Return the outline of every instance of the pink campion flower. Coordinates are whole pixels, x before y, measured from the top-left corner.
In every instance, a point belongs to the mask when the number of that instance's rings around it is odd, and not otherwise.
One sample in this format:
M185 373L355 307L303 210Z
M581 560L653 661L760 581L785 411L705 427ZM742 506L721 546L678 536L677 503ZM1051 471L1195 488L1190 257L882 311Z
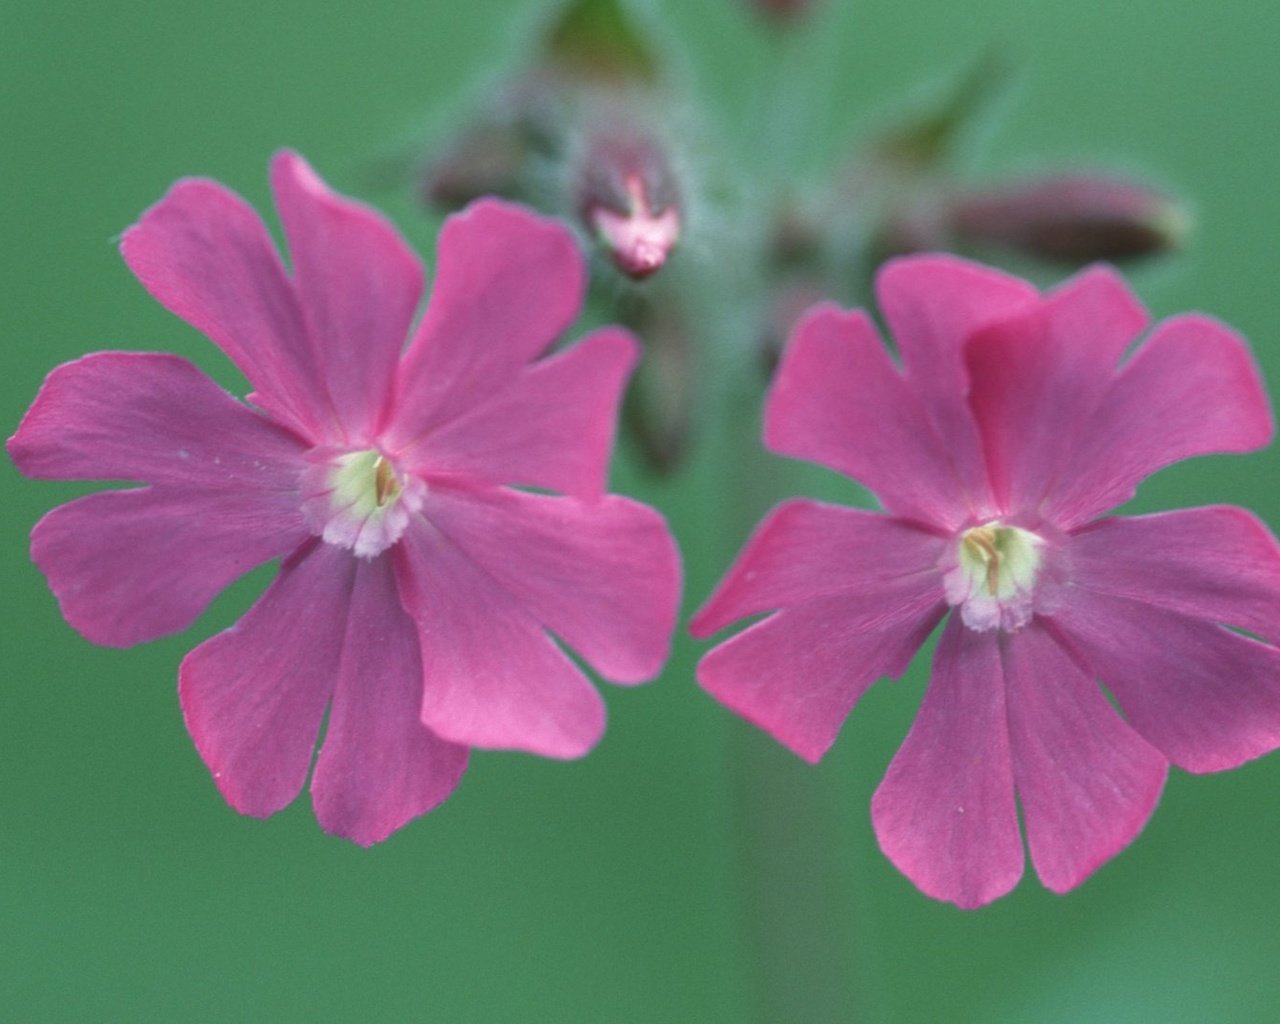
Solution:
M604 328L562 353L542 355L580 310L584 263L568 229L505 202L480 201L444 224L430 304L410 336L422 291L422 267L391 226L375 212L332 193L299 156L285 151L272 163L271 178L294 269L286 274L261 219L237 196L212 180L181 180L122 237L124 260L158 302L209 336L244 372L255 392L242 405L184 359L165 354L102 352L54 369L7 447L20 470L35 478L137 480L148 486L90 495L51 511L33 529L32 550L70 624L93 642L122 647L187 628L221 589L255 565L281 557L280 575L240 621L187 654L178 677L187 728L226 800L241 813L266 817L290 803L303 786L326 711L329 719L310 788L322 828L368 846L445 799L464 771L468 747L511 748L562 759L584 755L602 735L605 708L595 688L548 633L554 633L610 681L631 684L654 677L666 658L680 589L677 550L662 518L649 507L604 492L620 391L637 355L635 342L622 329Z
M880 497L885 514L795 499L772 510L690 628L702 638L743 617L770 614L706 654L698 678L711 694L811 762L822 758L857 699L877 677L899 675L934 628L945 618L923 707L871 802L875 830L885 854L926 894L972 908L1008 893L1021 877L1025 859L1017 817L1020 803L1032 861L1044 885L1059 893L1071 889L1132 840L1154 810L1170 762L1193 773L1229 769L1280 745L1280 551L1268 529L1241 508L1211 507L1135 517L1102 516L1132 495L1139 480L1165 465L1200 453L1249 451L1267 443L1273 431L1268 403L1244 342L1221 323L1192 313L1165 321L1127 358L1123 355L1148 324L1144 311L1113 271L1093 268L1043 297L1024 282L951 257L895 260L878 276L878 301L903 359L895 367L866 314L820 305L797 327L766 403L765 444L775 452L820 463L856 479Z

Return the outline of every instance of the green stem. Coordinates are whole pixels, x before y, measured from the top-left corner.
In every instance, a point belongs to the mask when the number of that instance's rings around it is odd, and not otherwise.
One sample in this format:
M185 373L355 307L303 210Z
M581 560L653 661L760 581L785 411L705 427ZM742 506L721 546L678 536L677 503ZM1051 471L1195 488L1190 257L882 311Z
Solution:
M805 762L753 727L734 721L727 748L740 908L762 1022L796 1024L860 1020L865 972L860 971L853 927L852 864L839 830L843 817L828 773ZM739 547L764 512L778 500L802 490L795 466L765 452L759 440L761 398L757 389L728 399L719 439L724 477L711 510L723 546Z

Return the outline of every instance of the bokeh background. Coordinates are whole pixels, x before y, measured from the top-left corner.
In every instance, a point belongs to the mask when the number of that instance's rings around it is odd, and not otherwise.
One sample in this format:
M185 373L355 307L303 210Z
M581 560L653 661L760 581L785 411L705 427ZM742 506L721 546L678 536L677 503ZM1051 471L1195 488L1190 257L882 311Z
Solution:
M760 948L748 938L761 896L737 799L753 779L775 778L776 826L759 849L778 853L767 887L778 904L812 907L813 929L774 937L794 963L828 961L839 980L815 981L791 1018L861 1021L1256 1021L1273 1019L1280 994L1280 755L1218 777L1172 775L1157 815L1134 846L1065 899L1044 891L1033 876L997 905L969 914L924 898L879 855L869 824L868 799L912 718L926 675L921 661L901 683L876 686L819 768L801 765L712 703L692 683L699 646L682 637L664 678L647 688L609 691L610 731L594 755L570 765L511 754L481 754L448 804L369 852L320 833L305 798L267 823L241 818L223 804L184 732L174 687L182 653L238 616L270 577L266 569L231 588L190 633L127 651L94 648L67 627L27 553L27 531L42 512L86 488L26 481L1 464L0 575L5 611L0 656L0 1015L9 1020L379 1020L584 1022L743 1021L759 1017ZM300 148L337 187L377 199L426 254L435 230L403 191L372 191L369 164L413 140L425 142L517 56L532 15L518 0L334 3L0 1L0 232L7 253L0 277L0 425L10 433L50 367L100 347L176 350L237 391L236 375L211 345L149 300L120 262L113 239L179 175L213 175L266 209L265 160L281 144ZM965 169L974 178L1081 162L1139 173L1191 199L1199 227L1187 252L1133 277L1155 315L1204 308L1244 331L1270 380L1280 385L1277 279L1280 7L1257 0L983 0L832 0L795 72L813 76L796 174L819 173L850 124L871 123L907 89L955 72L994 42L1020 61L1019 81L988 143ZM656 1L647 8L677 38L707 121L734 161L751 162L758 107L781 56L760 24L735 0ZM706 501L729 486L733 471L713 448L698 453L689 479L655 486L624 455L614 484L665 507L688 558L686 614L702 600L759 509L740 510L732 526L708 520ZM1235 501L1280 525L1279 453L1175 466L1144 486L1138 510Z

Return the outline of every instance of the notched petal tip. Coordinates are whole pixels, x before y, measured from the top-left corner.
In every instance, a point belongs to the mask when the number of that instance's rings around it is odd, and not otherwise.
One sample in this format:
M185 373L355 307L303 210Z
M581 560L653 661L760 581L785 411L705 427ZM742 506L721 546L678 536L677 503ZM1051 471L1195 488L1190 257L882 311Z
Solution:
M736 593L743 584L756 578L756 570L753 566L763 552L771 548L775 535L787 533L792 522L805 516L810 510L822 507L820 503L808 499L794 498L779 503L759 522L732 564L703 604L690 618L687 628L693 639L704 640L750 613L744 613L737 606Z
M1096 263L1083 269L1046 294L1045 301L1056 314L1063 317L1068 328L1082 330L1091 318L1117 336L1128 336L1132 342L1151 324L1150 312L1122 275L1110 264Z
M559 722L545 721L535 731L522 722L513 726L498 705L474 709L470 716L462 715L456 707L443 716L434 705L425 700L420 720L423 726L448 743L479 750L521 753L563 761L578 760L590 753L605 735L607 714L603 700L593 684L581 675L582 686L574 697L576 707Z
M1233 447L1223 450L1234 453L1253 451L1270 443L1275 434L1275 419L1261 372L1248 342L1242 334L1220 320L1208 314L1192 312L1171 317L1158 325L1157 332L1187 334L1189 342L1193 336L1196 344L1212 351L1219 361L1219 383L1223 396L1223 408L1234 414L1237 433Z
M621 376L624 383L640 361L642 350L641 344L634 334L625 328L613 324L592 332L576 344L581 345L590 343L610 353L611 357L610 363Z
M272 156L268 177L288 232L287 200L293 196L300 196L343 217L365 222L364 230L373 232L378 243L373 252L360 255L374 257L381 261L410 264L412 269L393 268L412 277L421 274L421 266L417 256L388 217L375 207L334 190L301 154L291 149L281 149ZM291 238L291 247L296 243Z
M245 200L236 192L216 180L202 176L183 176L172 183L161 198L143 210L136 221L125 228L120 235L119 247L127 263L136 275L140 276L134 265L134 259L148 260L149 254L138 251L146 240L146 235L157 219L170 215L183 216L183 209L190 204L202 206L212 202L220 204L229 201L239 205L245 205Z
M946 295L964 292L976 296L988 292L994 295L1019 296L1030 299L1038 295L1037 289L1025 280L983 264L944 252L903 255L891 258L882 263L876 274L875 287L878 303L883 307L899 295L912 302L912 296L942 292L935 300L939 305L946 304Z
M292 178L300 187L320 196L332 195L331 190L306 159L298 151L286 147L274 151L269 164L269 176L273 184L279 179L287 175Z
M798 320L787 341L765 401L763 421L763 445L773 453L794 457L793 448L796 407L814 387L807 381L814 366L838 361L840 352L857 344L868 332L879 340L878 332L864 309L847 309L831 301L823 301L809 308Z
M574 233L560 220L540 214L521 204L492 197L486 197L475 201L446 218L438 242L441 260L446 259L446 250L452 248L459 235L479 234L501 237L505 247L518 259L546 261L571 279L577 288L575 305L580 305L586 282L586 262Z
M769 736L792 753L811 764L818 764L834 744L839 732L839 727L824 730L808 729L784 716L774 713L776 709L757 705L757 694L750 688L742 686L741 676L734 668L731 654L728 659L722 656L732 639L706 653L698 662L695 673L697 683L711 698ZM768 623L771 616L761 621Z

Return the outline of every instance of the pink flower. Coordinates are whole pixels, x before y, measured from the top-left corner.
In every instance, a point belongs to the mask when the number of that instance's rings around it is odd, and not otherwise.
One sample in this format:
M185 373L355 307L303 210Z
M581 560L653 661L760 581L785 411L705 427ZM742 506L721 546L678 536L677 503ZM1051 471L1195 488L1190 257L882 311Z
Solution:
M1161 323L1131 356L1121 357L1146 326L1147 316L1114 272L1094 268L1043 297L1022 281L939 255L894 261L878 277L878 300L903 358L902 371L890 361L867 314L818 306L795 331L768 399L764 441L774 452L813 461L853 477L880 496L886 515L796 499L772 510L691 627L702 638L745 616L773 613L710 651L699 665L699 681L711 694L809 761L821 759L857 699L879 675L898 676L939 622L946 617L921 711L872 801L873 824L885 854L926 894L970 908L992 901L1016 885L1025 864L1015 799L1021 804L1032 861L1046 887L1069 891L1136 837L1155 807L1170 762L1193 773L1229 769L1280 745L1280 551L1266 528L1241 508L1213 507L1128 518L1099 516L1130 497L1141 478L1193 454L1255 450L1273 434L1269 406L1243 340L1203 315L1184 315Z
M240 622L191 651L180 666L180 697L188 728L226 801L243 814L266 817L293 801L305 779L326 711L329 719L310 788L322 828L368 846L448 797L465 768L468 747L510 748L563 759L585 754L603 733L605 708L595 688L548 634L553 632L610 681L632 684L654 677L665 660L678 602L679 558L663 519L649 507L603 493L620 390L637 356L634 341L620 329L604 328L562 353L539 358L578 313L584 285L583 261L568 230L509 204L481 201L445 223L430 306L410 336L423 287L420 262L379 214L332 193L299 156L285 152L275 158L270 173L294 268L287 276L261 220L240 198L211 180L182 180L123 237L124 259L157 301L210 337L250 379L254 409L230 397L187 361L167 354L96 353L53 370L8 448L23 473L45 478L135 480L148 486L89 495L52 511L33 528L32 551L71 625L96 643L122 647L187 628L221 589L254 566L281 557L280 575Z

